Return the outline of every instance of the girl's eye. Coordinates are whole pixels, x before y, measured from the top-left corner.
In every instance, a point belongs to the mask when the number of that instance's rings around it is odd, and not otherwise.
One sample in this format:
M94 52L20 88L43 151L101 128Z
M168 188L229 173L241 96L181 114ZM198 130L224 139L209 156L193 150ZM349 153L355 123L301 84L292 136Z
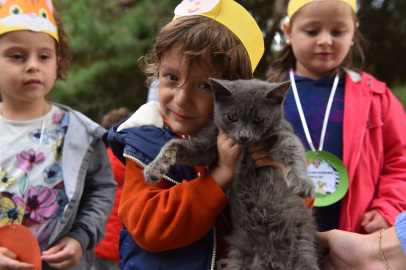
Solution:
M254 119L253 122L255 124L259 124L263 122L264 120L264 118L262 118L258 117Z
M178 81L178 78L175 76L171 74L165 75L165 77L170 81Z
M13 54L9 56L11 57L9 58L12 58L14 60L19 60L23 58L24 57L20 54Z
M21 15L23 14L23 10L17 5L12 5L9 10L11 16L12 15Z
M40 17L45 19L49 19L49 17L48 13L45 9L41 8L39 11L39 13Z
M232 121L233 122L234 122L238 121L238 117L234 115L230 114L227 114L228 119Z
M47 55L42 55L39 57L41 60L45 60L49 59L49 56Z
M317 33L317 31L313 30L309 30L305 31L308 32L306 33L312 36L316 35Z

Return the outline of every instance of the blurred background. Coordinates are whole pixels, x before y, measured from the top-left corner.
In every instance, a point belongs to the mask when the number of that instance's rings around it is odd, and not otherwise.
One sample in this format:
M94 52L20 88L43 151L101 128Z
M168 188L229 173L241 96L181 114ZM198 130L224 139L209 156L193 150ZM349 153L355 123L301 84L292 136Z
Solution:
M134 111L147 101L148 89L145 84L145 77L137 66L138 59L152 48L157 31L172 19L174 9L182 0L82 0L78 1L66 0L53 0L56 9L62 13L64 25L69 38L73 56L69 76L66 81L57 81L47 99L65 104L83 113L95 121L100 122L103 115L112 109L124 106ZM358 0L359 9L358 16L360 24L359 30L370 43L366 51L366 65L365 70L387 84L405 107L406 103L406 0ZM263 79L270 63L274 60L283 41L283 33L280 27L283 17L275 13L276 0L235 0L250 11L263 31L265 42L265 53L255 73L255 77Z

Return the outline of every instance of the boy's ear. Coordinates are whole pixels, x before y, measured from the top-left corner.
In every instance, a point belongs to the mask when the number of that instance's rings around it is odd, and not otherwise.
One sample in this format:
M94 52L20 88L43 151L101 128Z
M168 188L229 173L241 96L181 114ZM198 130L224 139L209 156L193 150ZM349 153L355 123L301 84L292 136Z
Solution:
M289 81L285 81L287 82L279 83L272 83L273 86L271 88L265 95L266 98L275 100L278 104L282 104L285 98L286 94L289 89L291 85L291 82Z
M291 31L290 22L284 22L283 24L283 28L284 32L285 40L291 40Z
M210 85L211 85L214 96L216 100L220 99L223 97L228 97L232 95L232 91L228 89L226 85L226 81L216 79L212 78L209 78Z

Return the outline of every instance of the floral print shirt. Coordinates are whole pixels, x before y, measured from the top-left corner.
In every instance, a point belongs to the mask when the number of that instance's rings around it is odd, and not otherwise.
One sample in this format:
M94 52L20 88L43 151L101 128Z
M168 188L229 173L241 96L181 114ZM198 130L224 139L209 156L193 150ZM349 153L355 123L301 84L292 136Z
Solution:
M25 225L36 236L42 251L47 247L49 238L58 227L59 221L68 202L64 187L62 172L62 148L65 134L61 126L61 122L66 112L57 106L52 106L51 110L42 117L27 121L13 121L3 118L0 114L0 165L1 169L0 188L0 227L12 223Z

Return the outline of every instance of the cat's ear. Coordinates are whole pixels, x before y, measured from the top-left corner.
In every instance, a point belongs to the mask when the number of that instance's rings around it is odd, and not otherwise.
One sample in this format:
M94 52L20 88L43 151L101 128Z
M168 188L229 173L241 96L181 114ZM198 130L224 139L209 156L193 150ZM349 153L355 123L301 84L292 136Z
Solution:
M53 12L53 5L51 0L46 0L46 3L50 11Z
M291 82L289 81L285 81L287 82L279 83L270 90L265 94L266 98L269 98L277 101L277 103L282 104L285 98L286 94L289 89L291 85Z
M232 95L232 91L227 88L225 81L212 78L209 78L209 81L211 85L214 96L216 100L220 99L223 97L228 97Z

